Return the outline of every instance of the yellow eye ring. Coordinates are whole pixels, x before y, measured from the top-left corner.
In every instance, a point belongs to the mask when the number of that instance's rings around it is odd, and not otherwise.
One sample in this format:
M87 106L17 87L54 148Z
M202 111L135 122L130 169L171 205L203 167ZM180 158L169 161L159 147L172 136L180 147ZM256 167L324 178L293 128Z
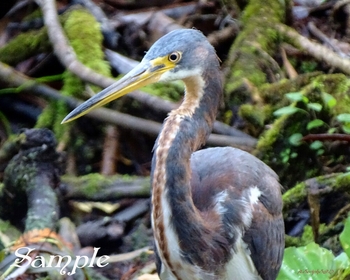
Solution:
M175 63L179 61L182 57L181 53L179 52L174 52L170 54L169 53L168 60L171 62Z

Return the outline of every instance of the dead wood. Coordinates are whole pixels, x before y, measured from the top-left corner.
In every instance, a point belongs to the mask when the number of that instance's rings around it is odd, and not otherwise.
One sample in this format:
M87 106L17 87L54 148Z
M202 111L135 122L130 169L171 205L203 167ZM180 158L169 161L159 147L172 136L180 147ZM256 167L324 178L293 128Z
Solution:
M108 125L106 128L106 132L105 137L103 151L101 167L101 171L100 173L104 175L111 175L115 174L116 170L116 160L117 156L119 139L118 134L118 130L116 126L112 125Z
M337 68L344 72L346 74L350 74L350 60L340 56L334 52L330 49L324 46L314 42L296 32L296 31L282 24L280 24L275 26L292 44L300 48L306 52L313 57L320 61L326 62L330 66Z
M92 244L97 244L100 242L110 242L115 244L121 242L121 238L125 235L125 232L127 224L133 221L137 218L149 211L149 199L140 199L129 207L119 212L111 217L105 217L96 220L81 224L77 229L77 233L81 242L82 246L88 246Z

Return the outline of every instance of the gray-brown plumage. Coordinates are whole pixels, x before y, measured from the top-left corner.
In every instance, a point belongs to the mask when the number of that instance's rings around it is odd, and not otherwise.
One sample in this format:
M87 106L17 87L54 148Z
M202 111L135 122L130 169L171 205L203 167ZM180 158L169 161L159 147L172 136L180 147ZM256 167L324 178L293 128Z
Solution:
M184 280L199 279L276 279L282 261L284 246L284 227L282 213L281 187L276 174L260 160L245 152L232 148L212 148L194 152L205 143L214 122L222 93L222 83L219 66L219 62L214 49L208 42L203 34L195 30L185 29L171 32L158 40L147 53L141 63L122 79L82 104L67 116L63 122L69 121L81 116L91 110L146 84L159 81L182 80L185 85L185 97L180 107L170 113L156 142L153 156L151 177L152 187L152 223L154 234L158 273L161 279L180 279Z

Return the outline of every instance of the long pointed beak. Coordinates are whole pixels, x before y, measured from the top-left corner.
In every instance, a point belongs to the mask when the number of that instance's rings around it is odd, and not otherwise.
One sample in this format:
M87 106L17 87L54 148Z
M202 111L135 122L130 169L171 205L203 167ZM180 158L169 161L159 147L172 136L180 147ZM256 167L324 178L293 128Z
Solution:
M92 110L96 108L104 105L132 91L140 88L146 85L157 82L163 73L169 70L173 67L168 61L165 57L161 57L155 59L151 61L144 60L137 66L122 78L118 81L113 84L92 97L77 107L65 117L61 123L66 123L76 119L84 115Z

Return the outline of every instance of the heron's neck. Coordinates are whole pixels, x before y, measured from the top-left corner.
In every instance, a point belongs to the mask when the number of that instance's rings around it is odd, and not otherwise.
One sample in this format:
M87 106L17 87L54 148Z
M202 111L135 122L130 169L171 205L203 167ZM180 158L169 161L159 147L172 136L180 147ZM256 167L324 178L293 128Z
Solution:
M152 220L157 249L171 270L176 270L172 264L177 257L173 245L178 243L185 247L187 242L191 242L191 246L202 246L201 233L206 231L205 224L192 200L190 181L191 177L190 158L192 153L205 143L206 139L210 133L217 111L222 92L220 76L210 73L206 76L184 80L186 88L185 100L179 108L171 112L165 122L157 142L153 158L152 185ZM170 255L169 250L170 245L172 249ZM180 247L178 254L180 259Z

